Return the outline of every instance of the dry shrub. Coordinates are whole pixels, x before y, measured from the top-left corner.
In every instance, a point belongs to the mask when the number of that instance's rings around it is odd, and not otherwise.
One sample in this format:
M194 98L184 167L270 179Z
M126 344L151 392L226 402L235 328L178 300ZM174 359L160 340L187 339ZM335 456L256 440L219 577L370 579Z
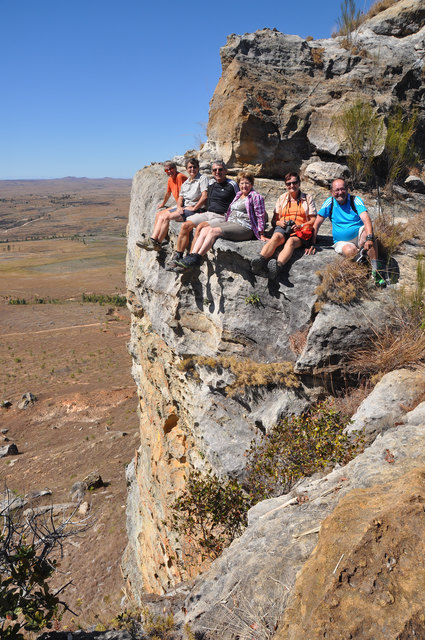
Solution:
M299 331L293 334L289 337L289 341L291 349L297 356L301 354L306 344L309 331L310 327L308 327L302 331Z
M316 48L311 48L311 54L312 60L315 66L316 66L322 69L324 60L323 57L324 51L325 51L323 47L314 47Z
M425 363L425 303L424 299L425 285L425 267L422 257L418 257L416 287L411 291L404 289L398 294L391 323L386 326L381 330L376 330L366 345L354 352L351 361L354 370L361 374L374 375L382 375L398 368L409 366L415 366Z
M381 213L374 221L374 231L379 240L380 248L379 254L383 252L389 257L395 254L403 242L412 238L412 227L405 223L397 223L389 216L383 213Z
M316 289L316 294L318 297L318 302L316 302L316 311L320 310L324 303L329 302L341 305L347 305L358 301L367 295L368 289L368 284L367 280L368 268L365 266L344 258L337 257L335 261L326 266L324 270L316 273L321 279L321 283Z
M399 317L398 322L386 327L381 331L377 331L365 346L355 351L351 359L352 368L357 372L366 375L379 374L384 374L403 367L416 365L425 362L425 334L424 329L421 325L413 323L407 318Z
M361 381L355 388L349 388L342 394L332 399L336 411L345 415L350 418L353 416L363 401L371 392L373 388L373 385L370 379Z
M274 385L283 386L287 388L295 388L299 387L300 383L293 371L293 364L289 362L259 363L247 358L223 357L214 358L212 357L195 356L184 359L178 366L179 370L186 371L195 371L196 365L210 368L215 370L220 367L230 370L235 377L234 381L226 387L226 393L231 397L237 394L244 393L250 388Z
M395 4L398 0L377 0L371 7L366 15L366 19L371 18Z

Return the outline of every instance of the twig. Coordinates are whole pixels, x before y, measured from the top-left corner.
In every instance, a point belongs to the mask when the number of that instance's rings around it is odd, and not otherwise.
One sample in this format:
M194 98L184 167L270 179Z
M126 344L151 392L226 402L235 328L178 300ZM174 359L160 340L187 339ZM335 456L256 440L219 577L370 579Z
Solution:
M345 554L343 553L340 558L338 562L333 571L333 575L335 575L336 572Z
M294 534L293 537L297 539L298 538L312 534L317 533L320 531L321 526L320 525L312 529L298 534Z

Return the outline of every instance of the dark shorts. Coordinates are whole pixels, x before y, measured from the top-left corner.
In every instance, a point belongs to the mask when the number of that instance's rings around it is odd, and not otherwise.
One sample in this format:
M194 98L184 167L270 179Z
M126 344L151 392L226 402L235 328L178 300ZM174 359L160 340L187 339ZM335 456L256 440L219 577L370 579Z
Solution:
M237 223L229 222L214 222L209 225L212 227L220 227L221 231L221 237L227 240L237 241L243 241L252 239L254 235L253 231Z
M286 240L291 236L284 232L284 228L277 225L276 226L273 233L278 233L285 237ZM301 242L303 247L307 248L311 246L312 244L312 237L306 240L297 236L294 237L297 237Z
M186 209L184 209L183 218L185 222L188 218L189 218L195 214L200 214L206 212L203 209L194 211Z

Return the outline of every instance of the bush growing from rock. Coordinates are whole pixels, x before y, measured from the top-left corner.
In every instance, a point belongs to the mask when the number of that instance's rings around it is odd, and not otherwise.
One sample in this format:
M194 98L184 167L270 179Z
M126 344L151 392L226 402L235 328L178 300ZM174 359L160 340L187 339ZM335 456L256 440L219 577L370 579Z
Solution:
M297 480L338 463L345 464L361 450L361 438L351 442L343 431L349 419L323 402L303 415L286 417L258 442L254 440L248 453L247 476L244 484L249 492L253 503L288 492Z

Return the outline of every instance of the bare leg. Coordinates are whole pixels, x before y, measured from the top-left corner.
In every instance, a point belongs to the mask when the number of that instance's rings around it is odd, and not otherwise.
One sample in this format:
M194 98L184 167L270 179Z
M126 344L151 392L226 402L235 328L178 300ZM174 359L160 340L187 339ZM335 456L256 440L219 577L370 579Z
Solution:
M183 253L189 244L190 238L190 233L193 229L195 225L189 220L188 220L183 223L178 236L176 246L176 251Z
M204 256L213 245L217 238L221 236L222 231L220 227L211 227L208 225L202 229L195 244L193 248L193 253L196 253L200 255Z
M164 240L167 235L169 228L170 221L173 220L182 221L183 219L179 213L175 212L165 211L167 212L161 212L159 216L157 216L153 232L151 237L156 240L160 243Z
M201 222L196 228L193 240L190 251L192 254L194 251L194 247L197 240L202 229L203 229L208 226L210 226L208 222L204 221L206 222Z
M287 241L284 246L284 247L278 256L277 261L282 265L286 264L292 256L295 249L302 246L302 240L295 236L291 236Z
M278 247L285 243L285 238L282 234L278 233L274 233L271 238L263 247L260 254L264 258L268 259L272 257Z

